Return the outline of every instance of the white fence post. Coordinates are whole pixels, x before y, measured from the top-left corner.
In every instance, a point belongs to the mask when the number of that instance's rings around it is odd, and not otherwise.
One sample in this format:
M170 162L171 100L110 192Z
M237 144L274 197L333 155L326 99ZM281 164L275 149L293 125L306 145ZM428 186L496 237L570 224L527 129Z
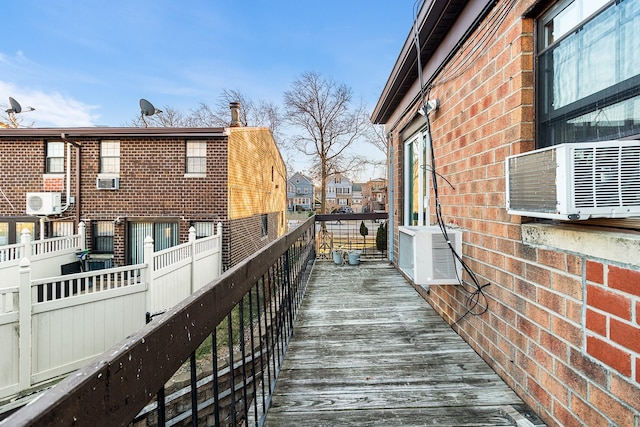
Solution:
M31 385L32 345L32 332L31 327L32 321L31 317L32 309L31 274L30 260L24 256L20 262L19 313L19 387L20 391L28 389Z
M80 242L80 250L83 251L86 249L86 225L84 222L80 222L78 226L78 231Z
M26 228L21 231L21 244L24 244L23 249L24 253L22 254L22 258L26 257L26 258L30 260L33 254L32 253L32 244L31 246L32 237L29 229Z
M151 236L147 236L144 241L143 254L143 263L146 265L144 279L146 283L147 287L146 297L147 304L146 308L147 312L151 313L151 308L153 304L154 294L153 296L154 288L154 283L153 285L155 269L154 262L154 241Z
M196 274L195 270L196 262L196 240L197 240L195 227L191 226L189 230L188 242L190 243L190 254L191 258L190 271L190 289L189 293L193 294L195 288L194 283Z
M222 275L223 271L222 270L222 252L223 254L222 246L223 240L222 236L223 226L221 222L220 221L217 225L217 234L216 234L218 238L218 250L219 248L217 261L218 265L218 276Z

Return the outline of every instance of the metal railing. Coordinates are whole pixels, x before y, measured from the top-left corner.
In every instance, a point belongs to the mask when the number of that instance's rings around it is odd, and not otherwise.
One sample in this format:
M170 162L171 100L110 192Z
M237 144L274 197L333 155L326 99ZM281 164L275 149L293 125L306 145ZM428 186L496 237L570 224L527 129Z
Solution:
M150 318L146 326L46 392L41 396L0 423L4 426L45 425L122 425L143 423L147 425L262 425L268 406L315 256L315 219L311 217L297 228L247 259L166 312Z
M321 259L333 259L332 252L339 251L346 253L354 251L358 251L363 257L381 259L386 258L386 221L389 215L385 212L374 213L332 214L314 215L318 224L316 228L317 256ZM385 235L384 247L380 247L377 241L379 230Z

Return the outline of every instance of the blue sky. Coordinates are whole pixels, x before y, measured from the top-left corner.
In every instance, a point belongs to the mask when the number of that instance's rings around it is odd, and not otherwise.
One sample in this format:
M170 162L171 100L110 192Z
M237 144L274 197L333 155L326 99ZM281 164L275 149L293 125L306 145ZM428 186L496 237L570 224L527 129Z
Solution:
M22 119L37 127L98 126L123 126L140 115L139 98L146 98L158 108L169 106L188 113L202 102L214 106L223 89L238 90L253 100L265 100L281 105L282 95L303 72L313 71L352 88L355 100L362 98L369 107L373 108L412 25L414 0L324 0L320 2L300 0L260 0L240 2L212 0L169 1L165 0L50 0L20 0L3 3L2 41L0 45L0 108L8 109L8 97L13 96L23 107L32 106L37 110L22 115Z

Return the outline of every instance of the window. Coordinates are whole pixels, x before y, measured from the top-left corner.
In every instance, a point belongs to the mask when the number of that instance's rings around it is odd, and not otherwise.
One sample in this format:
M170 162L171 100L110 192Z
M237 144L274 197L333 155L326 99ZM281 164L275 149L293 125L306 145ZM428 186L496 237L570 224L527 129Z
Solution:
M31 235L31 240L37 240L40 236L35 235L36 229L35 222L16 222L15 227L16 243L20 241L22 232L26 229L28 229Z
M214 236L216 233L217 226L215 222L193 222L192 225L194 227L196 234L196 238L201 238L205 237Z
M50 228L49 232L51 237L56 237L71 236L75 234L75 226L74 222L66 221L53 221L48 224L50 224Z
M102 141L100 148L100 172L107 174L119 174L120 170L120 141Z
M428 221L427 217L428 211L429 178L430 180L429 166L427 160L427 150L429 142L427 133L419 133L406 143L405 154L405 175L404 180L405 184L404 193L404 225L413 225L417 226L428 225Z
M178 222L158 222L154 223L146 222L133 222L129 224L129 232L128 236L129 240L129 251L128 256L130 264L138 264L143 262L144 252L144 241L148 235L154 239L154 251L159 251L174 246L178 244Z
M204 141L188 141L186 145L186 173L202 174L206 173L206 163L207 143Z
M46 147L46 173L64 173L64 142L47 142Z
M266 214L262 214L261 217L261 236L263 237L267 237L268 235L268 215Z
M559 3L538 20L538 40L537 89L538 93L537 118L538 147L546 147L562 143L616 139L640 134L640 56L636 55L640 47L640 0L619 0L602 9L608 0L568 0Z
M298 197L300 198L294 198L294 201L293 201L295 205L308 206L310 206L311 203L310 198L302 197Z
M0 224L0 246L10 245L11 244L20 243L21 239L21 232L25 229L29 229L32 240L37 240L40 238L39 234L39 224L35 222L18 219L11 219L2 218L3 220Z
M114 235L115 229L114 222L110 221L92 221L92 253L101 253L114 254Z
M5 222L0 222L0 246L4 246L9 244L9 224Z

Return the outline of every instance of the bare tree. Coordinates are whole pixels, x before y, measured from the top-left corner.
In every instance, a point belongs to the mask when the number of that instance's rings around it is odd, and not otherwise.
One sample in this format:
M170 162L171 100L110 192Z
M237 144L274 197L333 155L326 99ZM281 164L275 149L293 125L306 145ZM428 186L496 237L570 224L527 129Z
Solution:
M386 177L386 159L388 155L388 138L385 132L385 129L383 125L372 124L370 121L364 132L364 141L365 141L380 151L384 156L384 160L367 160L367 163L377 168L384 168Z
M181 111L169 106L164 106L161 113L157 113L143 118L142 114L125 125L136 127L189 127L189 118L185 117Z
M328 176L337 173L352 172L361 165L362 156L348 156L347 148L361 137L364 130L369 122L362 103L351 109L352 90L344 84L338 84L331 80L323 78L318 72L308 72L292 83L291 90L284 92L284 101L287 121L302 132L291 139L295 146L303 154L315 157L312 169L316 171L321 183L321 212L326 213L326 181Z
M240 120L244 126L269 127L277 142L279 140L282 121L280 112L277 105L263 100L255 102L238 90L223 89L222 93L213 107L202 101L199 106L187 115L174 108L165 106L162 113L147 117L143 119L141 116L132 121L128 125L139 127L145 126L145 121L152 127L226 127L230 125L231 118L229 108L230 102L240 102Z
M263 100L255 102L239 90L235 89L223 89L222 93L219 97L215 105L211 107L207 104L201 103L198 109L192 111L190 118L194 121L194 125L214 127L224 127L229 126L230 122L229 106L231 102L236 102L240 103L240 120L243 126L267 127L272 131L275 139L279 135L282 123L281 115L279 109L276 104Z

